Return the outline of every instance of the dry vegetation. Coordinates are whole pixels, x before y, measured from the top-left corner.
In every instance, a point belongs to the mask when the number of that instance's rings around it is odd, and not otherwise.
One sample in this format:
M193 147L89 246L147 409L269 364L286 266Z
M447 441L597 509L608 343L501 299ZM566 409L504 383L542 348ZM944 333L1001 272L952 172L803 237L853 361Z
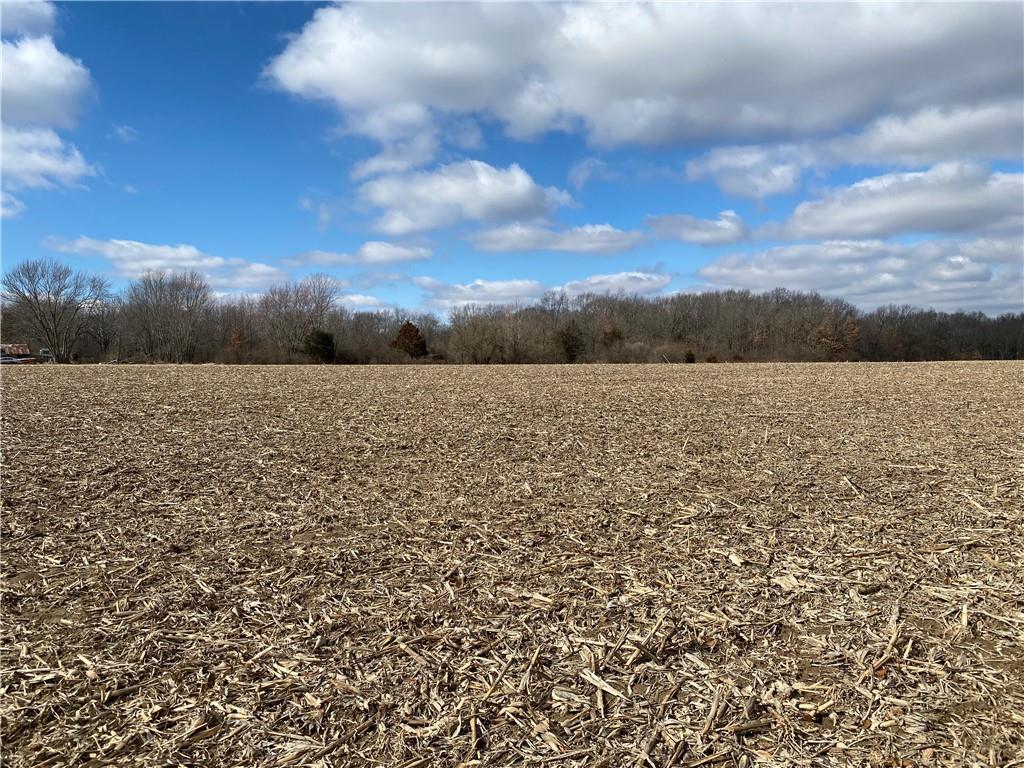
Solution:
M39 367L3 370L2 744L8 766L106 765L558 765L1013 765L1024 758L1023 366L1019 363L569 367Z

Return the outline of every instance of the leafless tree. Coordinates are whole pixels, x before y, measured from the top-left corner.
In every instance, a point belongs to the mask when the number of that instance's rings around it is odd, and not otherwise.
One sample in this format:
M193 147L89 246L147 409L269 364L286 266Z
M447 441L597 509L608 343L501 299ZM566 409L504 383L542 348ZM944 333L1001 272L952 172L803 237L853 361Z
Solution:
M260 299L258 310L262 320L262 328L268 342L277 353L287 359L301 353L307 338L314 329L325 329L328 316L336 301L339 288L337 280L326 275L316 274L308 277L297 283L289 283L269 288Z
M337 305L338 282L324 274L269 288L262 297L215 298L201 274L152 273L132 282L121 297L111 294L105 280L84 275L51 260L21 263L4 276L2 298L4 340L39 342L64 361L74 353L88 360L106 359L114 345L126 347L127 356L170 362L307 362L306 341L315 329L334 335L337 361L353 363L407 362L408 356L390 346L407 318L420 329L432 358L473 363L634 362L683 361L690 352L698 361L714 357L723 361L911 360L979 358L1024 359L1024 312L988 317L979 313L946 313L903 306L864 312L843 300L814 293L778 289L764 293L736 290L675 294L670 296L588 295L570 297L558 290L531 304L463 306L451 312L445 320L431 313L410 314L401 310L355 311Z
M115 344L120 342L122 301L121 297L108 292L85 308L85 334L92 342L101 359L107 358Z
M68 362L87 326L88 309L109 296L109 284L102 278L75 271L66 265L51 259L25 261L5 274L2 281L2 297L5 308L10 307L21 315L31 331L51 352L57 362Z
M203 275L193 271L182 273L150 272L133 281L128 290L125 307L125 313L132 329L135 341L143 355L149 360L177 363L194 362L201 337L201 331L214 296Z

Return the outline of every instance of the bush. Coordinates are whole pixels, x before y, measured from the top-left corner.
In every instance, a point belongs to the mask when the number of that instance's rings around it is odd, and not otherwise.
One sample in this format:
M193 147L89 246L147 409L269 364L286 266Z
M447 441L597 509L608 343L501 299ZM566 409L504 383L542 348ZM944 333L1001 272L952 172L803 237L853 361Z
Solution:
M706 358L706 362L709 363L715 363L719 362L717 356L713 355L708 355Z
M319 329L314 329L307 337L304 346L304 352L315 361L321 363L330 363L334 362L335 356L335 342L333 334Z
M418 327L410 321L406 321L400 328L396 337L391 344L392 347L405 353L414 359L426 357L428 353L426 341Z
M696 358L695 354L692 350L688 350L685 355L685 363L692 364L696 362Z
M607 326L602 334L602 345L606 348L611 348L616 347L622 344L624 340L624 334L618 327L614 325Z
M566 362L572 363L577 361L581 355L585 347L585 340L582 331L575 320L569 320L571 321L558 332L558 341L564 356Z

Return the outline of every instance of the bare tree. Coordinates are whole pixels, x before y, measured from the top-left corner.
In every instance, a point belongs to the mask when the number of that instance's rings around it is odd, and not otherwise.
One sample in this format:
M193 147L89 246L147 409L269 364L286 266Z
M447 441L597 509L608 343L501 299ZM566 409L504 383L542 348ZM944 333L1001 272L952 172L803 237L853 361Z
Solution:
M716 358L725 361L907 360L980 358L1019 359L1024 357L1024 312L994 318L977 313L946 313L909 307L881 307L866 314L842 299L781 288L763 293L734 290L655 296L588 294L571 297L557 290L530 304L464 306L454 309L445 320L431 313L411 315L400 310L354 311L337 303L338 281L326 275L313 275L297 282L271 287L260 297L237 297L217 302L201 274L150 273L132 282L121 298L111 294L105 282L52 261L24 262L2 278L3 340L32 342L48 346L60 361L74 355L93 360L130 354L158 361L300 362L309 360L307 343L316 330L334 336L334 361L352 363L390 363L408 360L407 354L391 346L405 319L418 327L429 354L437 359L475 363L649 362ZM424 345L417 340L415 352L421 355Z
M115 342L120 342L122 298L116 295L112 295L109 292L85 308L86 323L84 333L92 341L101 358L107 358Z
M182 273L149 272L130 284L127 294L125 312L136 343L144 356L151 360L176 363L195 362L201 337L201 330L213 300L212 291L202 275L194 271Z
M287 283L269 288L260 299L258 311L263 321L263 331L268 342L278 354L286 358L302 353L307 339L313 330L325 328L329 314L336 301L339 288L337 280L326 275L316 274L308 277L297 283Z
M5 306L10 306L20 313L33 333L47 346L57 362L68 362L76 345L87 327L87 309L109 296L109 284L102 278L75 271L66 265L51 259L41 259L22 263L4 275L2 282L2 297Z

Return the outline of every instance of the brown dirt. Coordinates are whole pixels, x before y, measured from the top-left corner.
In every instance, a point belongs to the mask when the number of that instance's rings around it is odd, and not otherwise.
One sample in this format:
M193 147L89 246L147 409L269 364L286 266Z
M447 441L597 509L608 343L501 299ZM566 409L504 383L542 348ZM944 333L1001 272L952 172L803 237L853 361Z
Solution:
M1020 363L484 367L38 367L2 371L2 738L7 765L438 765L1010 765L1024 758L1024 370Z

